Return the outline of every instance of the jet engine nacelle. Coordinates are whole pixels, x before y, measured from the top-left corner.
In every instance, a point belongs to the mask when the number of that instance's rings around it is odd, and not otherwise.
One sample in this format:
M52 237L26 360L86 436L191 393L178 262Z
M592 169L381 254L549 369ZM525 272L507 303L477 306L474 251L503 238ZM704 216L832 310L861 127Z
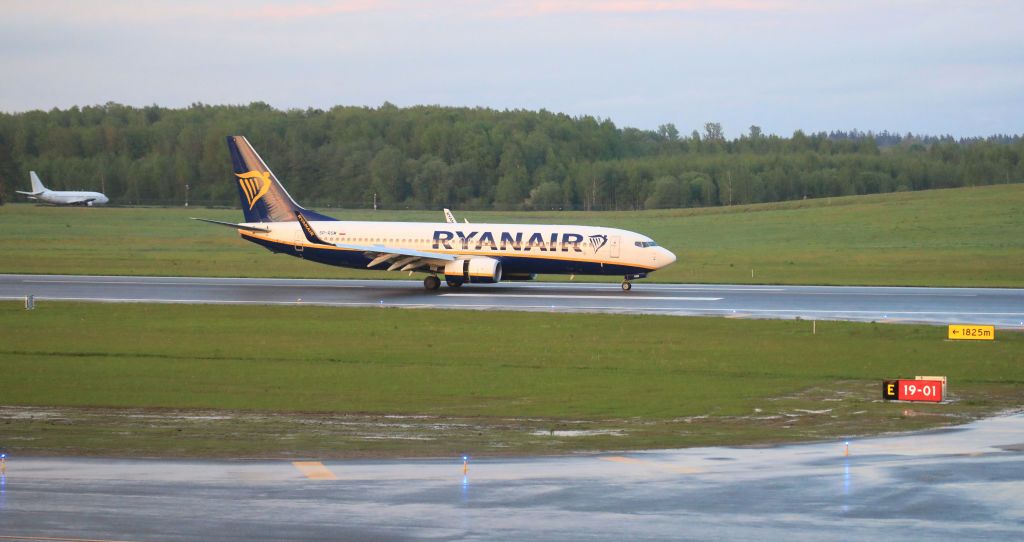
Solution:
M445 280L449 282L466 283L496 283L502 280L502 266L499 260L488 257L472 257L449 262L444 269Z

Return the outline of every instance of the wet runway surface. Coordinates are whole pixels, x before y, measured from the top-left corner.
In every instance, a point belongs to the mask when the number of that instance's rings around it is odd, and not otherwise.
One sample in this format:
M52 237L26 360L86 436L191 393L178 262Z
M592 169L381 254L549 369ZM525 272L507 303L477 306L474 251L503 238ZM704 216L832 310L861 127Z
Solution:
M544 458L470 460L466 475L461 458L408 461L192 461L49 458L10 458L0 488L0 540L67 539L118 540L554 540L1012 540L1024 533L1024 414L980 421L967 426L916 434L849 441L849 456L842 441L768 448L712 448Z
M496 285L468 285L456 290L444 287L434 292L425 291L419 282L388 280L342 280L68 276L46 275L0 275L0 299L21 299L30 294L41 300L62 300L118 302L212 303L353 306L566 312L588 312L723 316L733 318L762 318L910 322L936 324L959 323L990 324L1005 328L1024 327L1024 289L861 287L654 284L636 281L631 292L623 292L617 284L597 283L504 283Z

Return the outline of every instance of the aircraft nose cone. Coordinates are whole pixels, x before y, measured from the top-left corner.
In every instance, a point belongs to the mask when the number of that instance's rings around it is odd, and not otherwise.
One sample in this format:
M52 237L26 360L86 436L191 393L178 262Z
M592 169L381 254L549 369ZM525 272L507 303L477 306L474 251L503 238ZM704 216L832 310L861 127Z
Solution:
M666 249L659 247L661 250L657 260L660 268L670 265L676 261L677 259L676 255L670 251Z

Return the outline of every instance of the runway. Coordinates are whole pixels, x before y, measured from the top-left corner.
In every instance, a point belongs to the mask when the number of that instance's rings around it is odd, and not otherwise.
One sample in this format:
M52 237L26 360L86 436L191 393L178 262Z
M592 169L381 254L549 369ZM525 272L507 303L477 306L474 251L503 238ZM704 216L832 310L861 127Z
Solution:
M470 460L464 475L462 457L409 461L193 461L10 457L0 488L0 540L418 540L867 540L1018 540L1024 523L1024 414L981 421L962 427L901 436L850 441L848 457L843 441L765 448L712 448L540 458Z
M419 282L402 280L339 280L39 275L0 275L0 299L21 299L31 294L39 301L52 300L114 302L258 304L455 309L721 316L732 318L762 318L900 322L937 324L960 323L990 324L1003 328L1024 328L1024 289L719 285L646 283L638 280L631 292L623 292L616 283L503 283L495 285L468 285L458 289L445 288L434 292L425 291Z

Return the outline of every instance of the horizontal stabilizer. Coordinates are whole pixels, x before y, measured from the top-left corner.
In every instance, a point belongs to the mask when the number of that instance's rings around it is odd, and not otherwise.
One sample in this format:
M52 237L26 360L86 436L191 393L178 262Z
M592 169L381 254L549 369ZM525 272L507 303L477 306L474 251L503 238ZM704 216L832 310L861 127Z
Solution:
M214 224L250 231L268 233L271 231L267 228L258 227L214 220L193 217L189 217L193 220L201 221Z

